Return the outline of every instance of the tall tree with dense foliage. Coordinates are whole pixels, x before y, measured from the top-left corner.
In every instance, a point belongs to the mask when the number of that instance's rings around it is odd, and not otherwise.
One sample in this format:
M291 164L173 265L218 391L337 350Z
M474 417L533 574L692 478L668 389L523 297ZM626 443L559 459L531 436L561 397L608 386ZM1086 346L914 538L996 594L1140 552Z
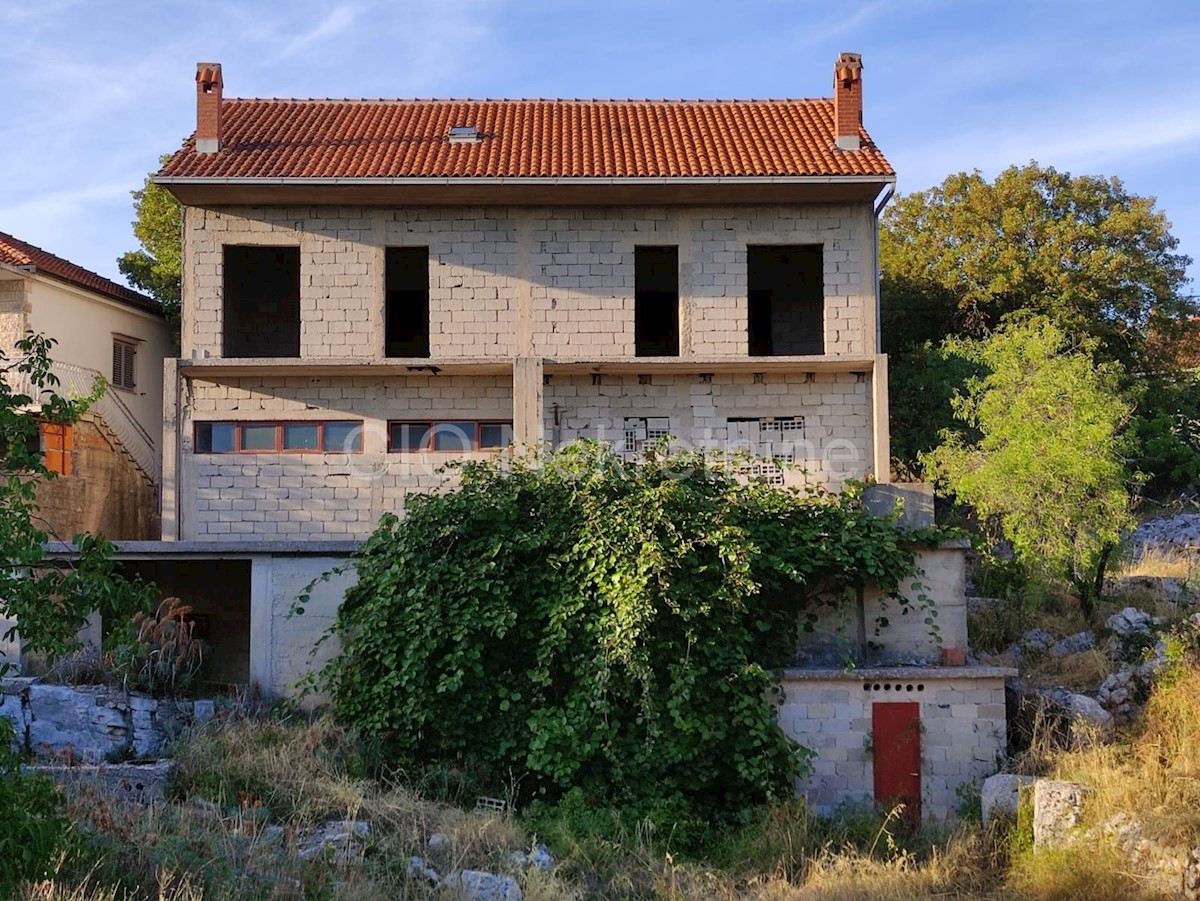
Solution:
M142 248L124 254L118 261L120 271L134 287L149 294L161 303L169 319L178 326L179 311L181 296L181 208L179 203L167 190L155 184L148 175L143 187L132 192L136 217L132 228ZM165 163L170 158L168 154L159 161Z
M855 495L811 495L739 479L696 455L672 455L629 466L599 446L584 444L564 449L536 468L525 461L466 464L457 490L410 497L403 522L389 516L358 554L358 580L339 609L335 627L344 649L324 673L337 715L385 744L393 762L411 768L478 769L493 787L518 779L522 796L553 799L573 787L600 803L646 814L687 819L726 816L765 800L790 796L807 756L776 724L769 667L786 665L794 655L798 622L819 604L849 602L857 585L869 580L892 592L913 579L915 551L893 524L865 513Z
M1097 359L1122 363L1127 378L1152 372L1174 378L1172 351L1197 310L1184 292L1189 258L1177 252L1178 242L1154 199L1129 193L1118 179L1072 175L1033 163L1007 168L989 183L979 172L950 175L936 188L899 198L884 215L880 240L884 345L891 357L893 386L919 381L943 337L982 337L1013 313L1042 316L1070 334L1091 337ZM945 428L953 423L944 392L933 391L892 405L893 434L900 437L896 450L900 460L910 462L932 447L930 423ZM1158 431L1158 458L1171 459L1173 469L1190 452L1173 441L1171 433ZM1174 416L1178 411L1161 409L1169 393L1149 391L1139 417Z
M946 339L946 350L977 362L983 374L968 378L964 391L952 401L955 417L968 431L944 431L942 444L923 458L927 469L1011 543L1016 558L1030 570L1069 581L1089 618L1093 615L1109 559L1123 532L1133 525L1126 458L1132 444L1125 430L1134 407L1122 393L1122 375L1119 363L1095 361L1096 339L1073 340L1055 324L1039 320L1011 323L984 340Z

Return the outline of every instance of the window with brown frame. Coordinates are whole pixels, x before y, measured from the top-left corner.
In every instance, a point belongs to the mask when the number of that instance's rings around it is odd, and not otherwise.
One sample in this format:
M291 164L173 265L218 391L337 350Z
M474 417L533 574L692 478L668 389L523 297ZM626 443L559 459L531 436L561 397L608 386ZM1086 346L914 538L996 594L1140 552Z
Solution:
M362 421L207 421L195 423L195 435L194 448L196 453L226 454L249 453L362 453Z
M463 452L481 450L503 449L509 446L513 441L512 423L508 421L445 420L441 421L392 421L388 423L388 451L392 453L439 452Z
M40 448L43 454L43 462L47 470L62 476L70 476L72 469L73 439L73 430L71 425L41 421L39 425Z

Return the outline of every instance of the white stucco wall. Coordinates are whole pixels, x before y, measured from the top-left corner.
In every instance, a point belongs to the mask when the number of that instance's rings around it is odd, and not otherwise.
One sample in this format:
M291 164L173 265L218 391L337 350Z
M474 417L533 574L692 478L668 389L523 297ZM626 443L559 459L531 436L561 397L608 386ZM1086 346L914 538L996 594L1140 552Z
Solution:
M145 432L159 443L162 431L163 359L173 353L168 325L162 318L46 278L31 280L29 328L54 338L59 342L50 352L53 360L94 370L112 382L112 345L114 334L138 340L134 391L109 387L129 408Z

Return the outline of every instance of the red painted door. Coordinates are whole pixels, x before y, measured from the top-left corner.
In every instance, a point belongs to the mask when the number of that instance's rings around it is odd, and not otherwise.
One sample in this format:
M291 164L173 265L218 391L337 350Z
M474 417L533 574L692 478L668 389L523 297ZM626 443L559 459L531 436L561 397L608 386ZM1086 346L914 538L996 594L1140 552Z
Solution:
M904 816L913 824L919 824L921 791L920 706L918 702L888 703L878 702L872 705L873 743L874 751L874 795L876 802L888 810L898 803L905 804Z

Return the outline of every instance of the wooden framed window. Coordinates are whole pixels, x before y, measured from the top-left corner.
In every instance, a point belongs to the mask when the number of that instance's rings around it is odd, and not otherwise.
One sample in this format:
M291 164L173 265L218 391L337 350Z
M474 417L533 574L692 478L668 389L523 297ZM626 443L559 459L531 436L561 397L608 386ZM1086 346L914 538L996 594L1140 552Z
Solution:
M443 420L439 421L392 421L388 423L388 452L395 453L435 452L458 453L480 450L498 450L509 446L513 439L512 423L508 421Z
M362 421L210 421L194 423L194 449L196 453L214 454L321 453L362 453Z
M112 348L112 375L111 384L115 387L127 390L134 390L136 386L136 364L137 342L127 339L114 336Z
M39 422L39 436L44 465L50 471L63 476L72 475L73 430L71 425L43 422Z

